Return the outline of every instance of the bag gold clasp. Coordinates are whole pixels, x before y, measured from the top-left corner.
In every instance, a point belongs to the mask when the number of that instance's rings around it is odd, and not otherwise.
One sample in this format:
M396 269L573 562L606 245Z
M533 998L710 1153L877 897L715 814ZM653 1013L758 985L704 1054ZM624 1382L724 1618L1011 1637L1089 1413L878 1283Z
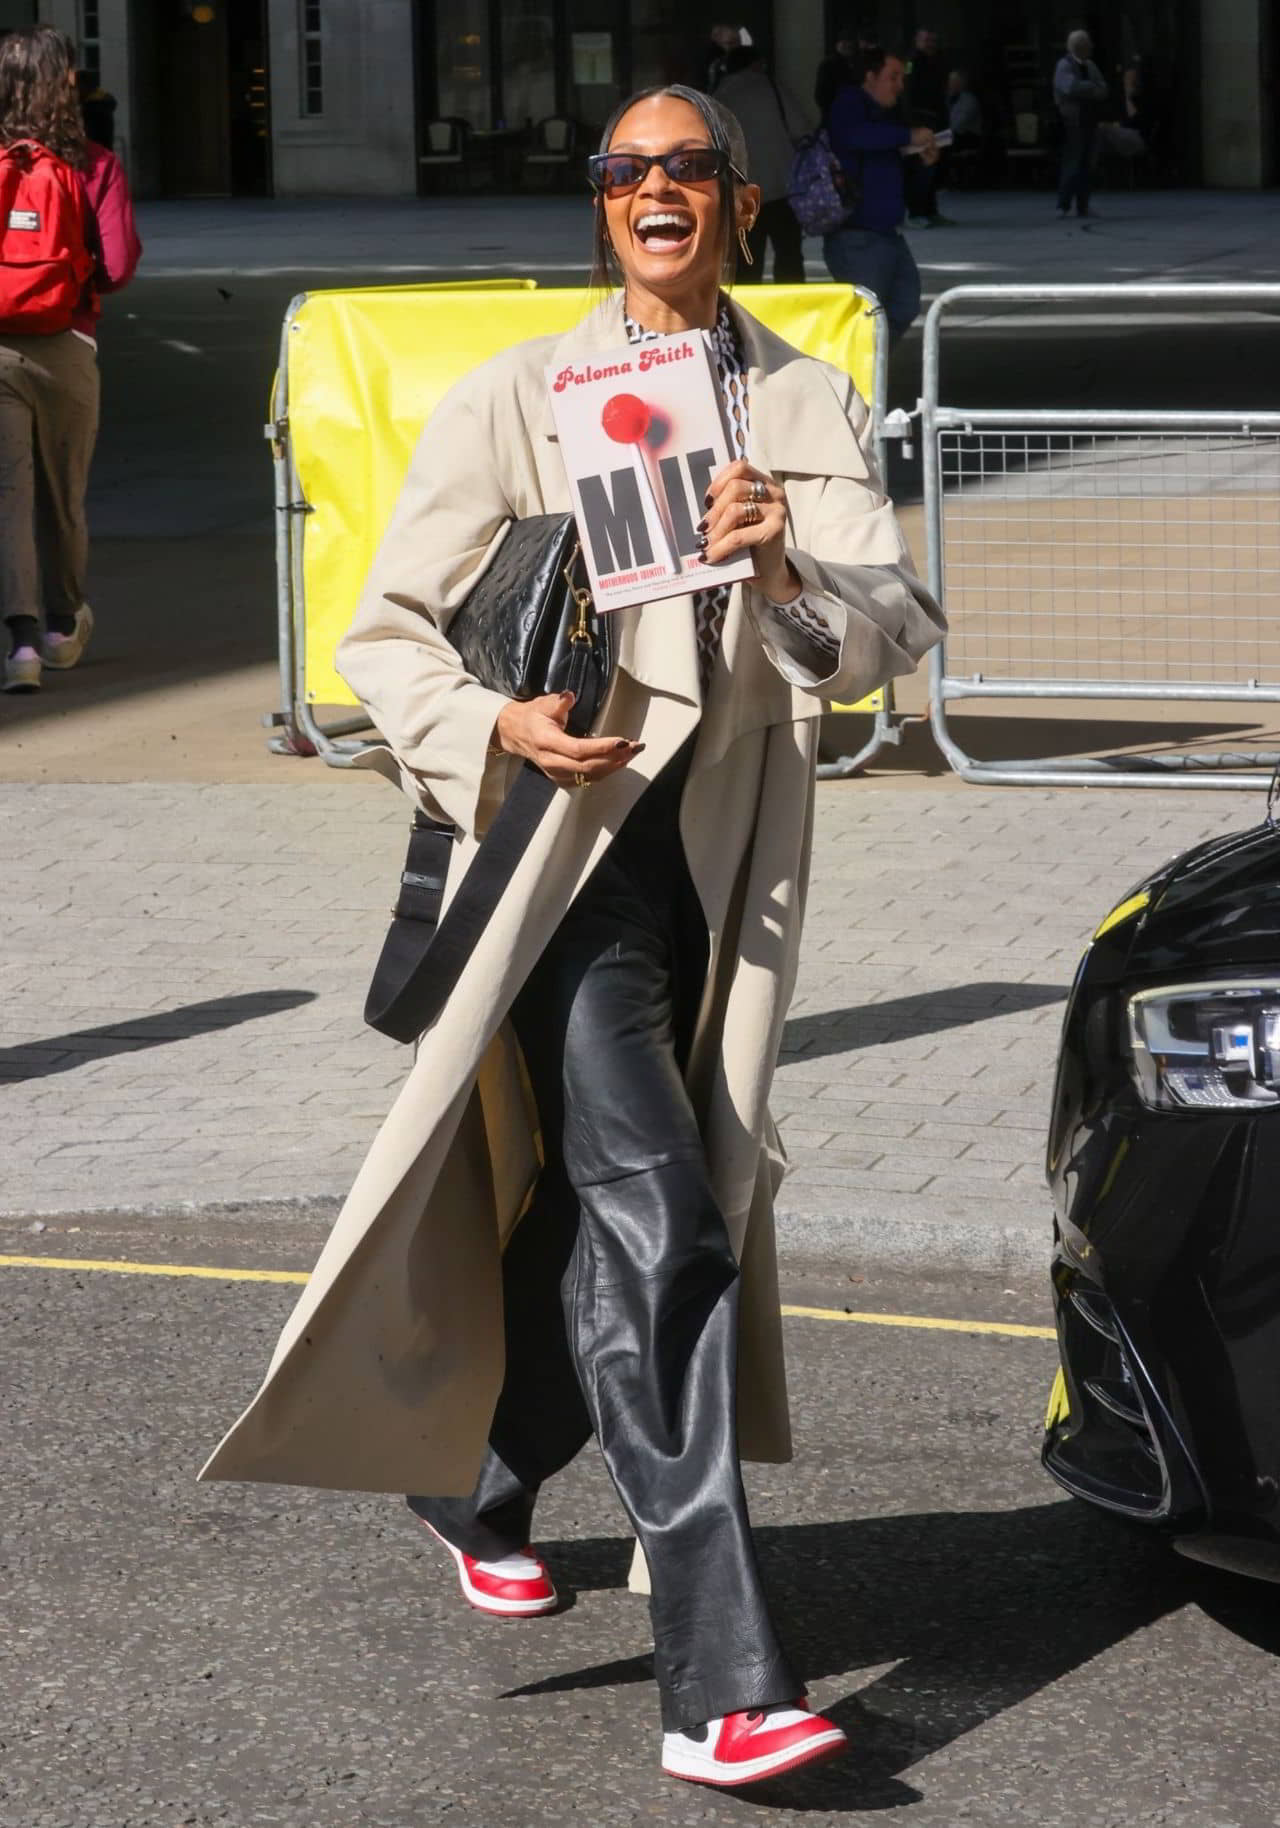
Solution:
M575 580L574 569L581 555L580 543L575 545L562 573L573 597L577 611L577 618L568 638L573 645L590 644L592 639L589 622L590 613L593 607L593 601L590 591Z

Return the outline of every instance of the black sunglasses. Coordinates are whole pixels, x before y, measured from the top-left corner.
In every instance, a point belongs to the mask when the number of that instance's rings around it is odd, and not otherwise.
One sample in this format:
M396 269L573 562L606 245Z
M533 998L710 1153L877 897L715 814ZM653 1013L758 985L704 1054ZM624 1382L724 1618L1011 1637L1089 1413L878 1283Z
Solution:
M677 184L698 184L722 178L727 170L741 183L747 182L746 175L733 165L726 153L716 147L697 146L675 150L661 155L644 155L637 153L610 153L593 155L587 159L587 175L590 183L597 189L610 196L638 187L654 165L660 165L667 177Z

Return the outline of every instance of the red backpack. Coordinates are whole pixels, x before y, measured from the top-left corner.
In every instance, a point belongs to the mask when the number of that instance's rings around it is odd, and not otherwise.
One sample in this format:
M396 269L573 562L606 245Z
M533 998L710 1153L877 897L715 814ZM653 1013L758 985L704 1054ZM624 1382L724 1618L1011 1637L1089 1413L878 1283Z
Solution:
M52 334L68 330L95 266L86 237L86 198L79 175L71 166L38 142L27 140L0 147L0 334Z

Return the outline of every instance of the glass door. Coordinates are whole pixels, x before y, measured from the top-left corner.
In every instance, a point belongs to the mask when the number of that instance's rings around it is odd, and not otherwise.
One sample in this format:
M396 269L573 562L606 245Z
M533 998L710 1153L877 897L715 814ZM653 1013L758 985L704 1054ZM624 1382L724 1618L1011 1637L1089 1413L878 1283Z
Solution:
M438 117L461 119L474 131L487 132L493 127L493 63L489 0L438 0L435 9L435 68Z

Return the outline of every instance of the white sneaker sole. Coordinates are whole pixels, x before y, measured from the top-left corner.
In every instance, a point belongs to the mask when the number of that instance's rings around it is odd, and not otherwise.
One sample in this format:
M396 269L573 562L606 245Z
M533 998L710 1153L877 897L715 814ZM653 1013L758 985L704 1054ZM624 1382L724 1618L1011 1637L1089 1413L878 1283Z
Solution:
M708 1750L682 1745L668 1749L664 1746L662 1769L666 1775L689 1781L720 1787L736 1787L787 1773L802 1766L836 1757L848 1749L848 1737L838 1729L832 1729L791 1748L743 1761L731 1768L718 1762Z
M444 1546L454 1560L464 1598L473 1608L496 1616L515 1617L542 1615L555 1610L560 1602L554 1591L547 1599L521 1600L499 1600L478 1590L471 1582L462 1552L449 1542L424 1519L419 1519L433 1536Z
M53 670L68 670L77 665L82 657L94 630L94 617L90 606L83 604L77 616L75 633L65 642L42 652L43 665Z

